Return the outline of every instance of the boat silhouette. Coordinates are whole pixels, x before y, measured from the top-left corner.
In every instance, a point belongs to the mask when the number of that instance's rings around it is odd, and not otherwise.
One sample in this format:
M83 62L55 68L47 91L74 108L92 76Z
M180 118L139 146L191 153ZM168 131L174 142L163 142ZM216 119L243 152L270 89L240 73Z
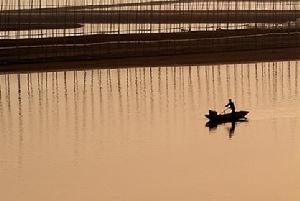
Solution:
M209 114L206 114L205 117L209 119L209 122L207 122L206 126L209 127L224 123L233 122L240 122L245 121L247 120L246 115L250 112L248 111L237 111L233 113L227 113L219 114L215 111L211 110L209 110Z

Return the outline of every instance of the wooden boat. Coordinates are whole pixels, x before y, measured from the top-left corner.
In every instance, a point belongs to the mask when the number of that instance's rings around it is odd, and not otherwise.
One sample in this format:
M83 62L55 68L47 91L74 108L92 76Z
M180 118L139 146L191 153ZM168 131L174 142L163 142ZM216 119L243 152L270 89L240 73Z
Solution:
M211 122L218 123L222 123L238 121L245 119L246 119L246 115L250 112L246 111L236 111L235 113L217 114L217 112L215 111L210 110L209 112L210 113L205 115L210 121Z

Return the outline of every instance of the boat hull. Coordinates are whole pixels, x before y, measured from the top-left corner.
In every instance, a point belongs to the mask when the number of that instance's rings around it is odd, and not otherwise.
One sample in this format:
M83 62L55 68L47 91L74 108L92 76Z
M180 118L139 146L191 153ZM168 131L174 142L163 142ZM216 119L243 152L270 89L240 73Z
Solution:
M238 112L225 114L213 115L209 114L205 115L210 121L211 122L219 123L223 123L237 121L241 120L246 118L246 115L250 112L246 111L236 111Z

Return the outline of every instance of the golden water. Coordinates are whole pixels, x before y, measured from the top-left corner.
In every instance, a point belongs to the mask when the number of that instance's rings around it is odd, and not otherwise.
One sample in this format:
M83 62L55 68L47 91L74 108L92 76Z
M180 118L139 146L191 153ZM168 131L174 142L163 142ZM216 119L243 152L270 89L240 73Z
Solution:
M195 201L300 201L300 132L299 61L281 62L212 66L155 67L102 70L96 70L0 75L0 200L7 201L180 201L184 200ZM231 124L220 125L214 129L206 128L204 115L210 108L222 111L228 98L232 98L239 109L250 110L249 121L236 124L234 130Z

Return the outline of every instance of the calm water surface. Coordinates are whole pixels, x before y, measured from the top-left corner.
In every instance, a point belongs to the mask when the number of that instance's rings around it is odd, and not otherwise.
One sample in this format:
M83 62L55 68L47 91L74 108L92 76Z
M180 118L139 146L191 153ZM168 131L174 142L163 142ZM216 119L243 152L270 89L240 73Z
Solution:
M197 201L300 201L300 132L299 61L213 66L158 67L78 71L0 75L0 200L7 201ZM224 105L229 97L235 100L238 109L250 110L249 122L221 125L214 129L206 128L204 115L209 108L222 111Z

